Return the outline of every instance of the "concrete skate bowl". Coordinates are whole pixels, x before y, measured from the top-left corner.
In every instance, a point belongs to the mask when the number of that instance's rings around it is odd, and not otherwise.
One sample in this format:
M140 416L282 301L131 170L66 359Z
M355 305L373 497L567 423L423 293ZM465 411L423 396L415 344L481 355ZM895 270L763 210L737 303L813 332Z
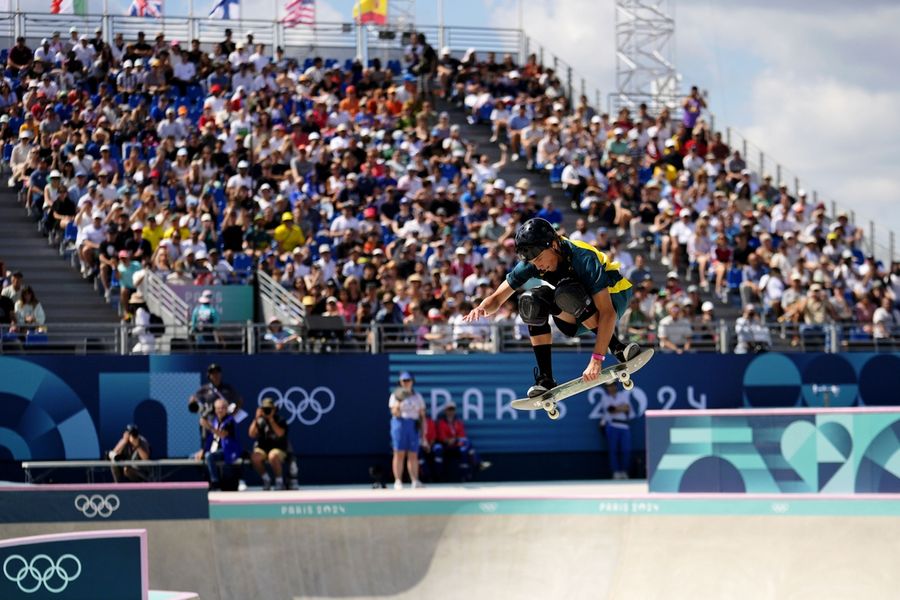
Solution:
M231 494L226 501L210 500L210 520L118 522L117 527L142 526L148 528L151 585L196 590L203 600L262 600L378 598L703 599L894 599L900 586L896 558L900 549L900 500L894 498L865 499L716 497L671 497L642 494L610 495L598 486L562 494L532 489L530 494L504 495L497 489L451 493L429 489L419 496L380 491L341 498L312 498L305 493ZM46 525L4 525L3 535L47 533ZM71 529L98 528L100 524L71 524Z

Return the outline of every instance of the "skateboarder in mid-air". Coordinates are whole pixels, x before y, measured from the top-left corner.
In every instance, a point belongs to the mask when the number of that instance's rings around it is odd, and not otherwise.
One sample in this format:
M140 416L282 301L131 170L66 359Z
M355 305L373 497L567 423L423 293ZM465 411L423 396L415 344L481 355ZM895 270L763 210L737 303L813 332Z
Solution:
M533 278L541 278L542 284L522 292L518 303L519 313L527 326L537 365L534 371L535 383L528 391L528 397L540 396L557 385L552 372L552 337L549 321L551 316L560 331L568 337L588 331L596 332L596 339L590 360L581 377L586 383L598 379L607 350L611 351L619 362L627 362L641 353L638 344L621 342L614 333L616 322L625 310L632 294L632 285L619 271L619 264L610 261L606 255L587 243L570 240L557 234L552 225L544 219L534 218L523 224L515 236L516 251L520 261L507 276L506 280L465 317L465 321L473 321L497 311L517 289Z

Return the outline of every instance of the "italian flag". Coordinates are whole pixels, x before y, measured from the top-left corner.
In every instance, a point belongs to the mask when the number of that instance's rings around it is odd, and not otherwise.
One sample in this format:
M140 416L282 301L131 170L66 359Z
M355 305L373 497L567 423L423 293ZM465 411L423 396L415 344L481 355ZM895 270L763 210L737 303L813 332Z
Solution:
M50 11L53 14L69 14L86 15L86 6L87 0L51 0Z

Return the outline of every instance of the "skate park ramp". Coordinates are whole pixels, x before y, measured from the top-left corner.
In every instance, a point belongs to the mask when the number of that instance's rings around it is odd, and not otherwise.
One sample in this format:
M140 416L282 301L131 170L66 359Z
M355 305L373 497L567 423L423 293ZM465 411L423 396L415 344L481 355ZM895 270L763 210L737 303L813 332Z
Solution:
M421 490L326 489L210 495L210 520L143 522L149 533L150 586L196 590L202 600L387 598L743 599L896 599L900 576L895 564L900 547L900 497L884 495L862 497L685 495L647 494L645 484L599 484L436 486ZM31 535L47 532L46 525L4 525L3 535ZM87 529L100 524L72 524L71 529Z

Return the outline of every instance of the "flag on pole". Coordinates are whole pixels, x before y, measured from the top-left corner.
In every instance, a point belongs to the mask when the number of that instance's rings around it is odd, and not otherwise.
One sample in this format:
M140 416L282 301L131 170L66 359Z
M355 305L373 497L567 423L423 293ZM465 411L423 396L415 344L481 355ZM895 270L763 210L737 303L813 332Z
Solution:
M53 14L69 14L86 15L86 0L51 0L50 7L50 12Z
M368 24L385 25L387 21L388 0L358 0L355 4L353 10L353 17L356 22L360 24Z
M163 0L132 0L132 1L127 13L128 16L161 18L163 14L163 8L162 4Z
M216 19L229 20L231 19L231 15L230 11L232 4L237 8L239 4L239 0L215 0L214 5L208 15L208 18Z
M300 24L309 25L314 25L316 13L315 8L315 0L286 0L285 7L285 16L282 21L285 27L293 27Z

